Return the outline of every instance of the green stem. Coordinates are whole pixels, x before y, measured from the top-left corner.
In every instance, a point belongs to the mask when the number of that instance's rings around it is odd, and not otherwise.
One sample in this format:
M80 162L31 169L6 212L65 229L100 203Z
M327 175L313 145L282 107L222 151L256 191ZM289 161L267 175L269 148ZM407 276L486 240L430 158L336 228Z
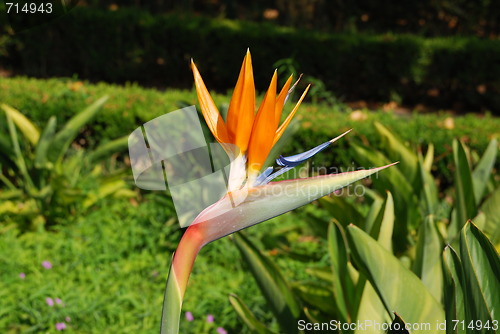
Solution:
M179 331L179 325L183 299L189 277L197 255L204 244L198 225L192 225L185 232L172 259L169 275L167 281L163 305L160 334L177 334Z

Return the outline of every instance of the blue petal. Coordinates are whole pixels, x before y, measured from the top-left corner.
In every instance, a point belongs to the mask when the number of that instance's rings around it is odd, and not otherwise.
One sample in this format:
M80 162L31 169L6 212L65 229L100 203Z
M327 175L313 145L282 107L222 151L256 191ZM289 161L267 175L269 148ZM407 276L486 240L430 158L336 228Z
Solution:
M273 179L283 174L316 154L320 152L339 139L351 131L350 129L342 134L333 139L305 152L291 156L287 157L280 156L276 161L277 164L283 168L273 173L271 172L274 170L272 167L268 167L261 175L259 175L255 181L254 186L264 185L268 183Z
M331 140L326 142L312 149L302 153L287 157L280 156L276 161L276 162L279 166L288 167L294 167L307 160L316 154L320 152L326 148L331 144Z
M266 168L264 172L263 172L256 178L254 182L254 186L262 185L263 184L267 183L265 181L273 171L274 168L273 167L270 167Z
M264 185L268 183L272 180L277 177L294 168L295 167L284 167L274 173L266 177L259 185Z
M263 173L259 175L255 181L254 186L264 185L268 183L275 178L281 175L290 170L319 152L323 150L331 144L331 141L328 141L308 151L295 155L287 157L280 156L276 161L278 165L284 167L273 173L273 167L268 167Z

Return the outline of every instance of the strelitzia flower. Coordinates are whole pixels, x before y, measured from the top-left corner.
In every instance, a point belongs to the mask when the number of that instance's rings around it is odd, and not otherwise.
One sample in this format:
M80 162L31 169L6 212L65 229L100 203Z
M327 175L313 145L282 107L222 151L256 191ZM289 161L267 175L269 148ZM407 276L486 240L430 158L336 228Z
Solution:
M231 160L227 193L218 201L201 212L186 230L173 257L167 285L163 309L161 333L178 333L179 321L182 303L188 280L196 257L200 249L206 244L237 231L277 216L324 196L389 166L357 171L276 182L270 182L276 177L293 168L324 149L348 132L303 153L287 157L280 156L275 162L282 168L276 171L272 166L262 170L265 162L273 146L277 143L297 111L309 88L308 86L293 109L280 125L283 107L295 85L293 85L291 76L277 95L277 74L275 70L268 89L256 113L255 90L250 52L247 51L230 103L225 122L210 95L194 62L191 64L200 107L206 122L215 139L221 144Z

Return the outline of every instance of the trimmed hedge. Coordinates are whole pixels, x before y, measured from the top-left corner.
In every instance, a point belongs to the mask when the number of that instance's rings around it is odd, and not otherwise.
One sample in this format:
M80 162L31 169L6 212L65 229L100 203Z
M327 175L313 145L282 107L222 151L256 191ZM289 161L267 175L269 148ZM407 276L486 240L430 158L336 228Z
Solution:
M332 106L303 103L296 117L301 119L301 126L284 148L283 155L294 154L315 146L351 128L354 132L336 143L332 151L327 151L314 157L313 161L316 166L351 166L349 144L351 140L364 142L377 146L377 139L373 123L378 120L400 137L414 146L421 145L425 147L428 143L434 143L439 163L439 173L451 179L450 171L447 167L453 138L461 138L473 149L483 153L490 139L500 136L500 119L487 114L481 117L471 114L453 118L453 127L447 125L445 120L451 116L446 113L401 115L391 112L360 110L355 112L341 105ZM57 115L59 127L73 115L103 95L109 95L110 98L96 118L83 133L87 146L128 135L140 125L156 117L180 108L179 102L197 104L196 92L170 89L163 91L142 88L136 85L119 86L102 83L94 84L68 79L52 79L46 80L19 78L0 79L0 103L6 103L22 111L39 126L43 126L51 115ZM225 95L212 94L217 105L228 104L229 97ZM0 135L7 132L5 119L0 111ZM189 69L186 69L185 77L190 77ZM290 110L293 104L289 103L285 109ZM310 102L310 96L305 100Z
M187 75L190 57L195 59L209 86L223 92L233 86L246 48L250 46L253 56L257 87L266 87L276 61L291 57L299 66L300 71L323 81L327 89L346 99L388 100L398 99L407 104L423 103L439 107L468 109L485 109L500 113L500 41L464 37L442 38L426 38L409 35L386 35L376 36L356 34L326 34L247 22L211 19L179 14L153 15L133 9L120 9L116 11L106 11L80 7L50 24L5 38L0 39L0 62L16 73L39 77L76 75L85 79L121 83L133 81L148 86L191 88L191 76Z

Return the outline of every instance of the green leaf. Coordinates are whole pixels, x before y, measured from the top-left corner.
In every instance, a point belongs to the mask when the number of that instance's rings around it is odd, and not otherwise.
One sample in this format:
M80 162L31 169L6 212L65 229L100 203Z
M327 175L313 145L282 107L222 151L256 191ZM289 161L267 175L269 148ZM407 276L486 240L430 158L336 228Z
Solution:
M384 207L383 214L380 224L378 235L378 240L379 244L389 251L392 251L392 238L395 218L394 209L394 204L392 194L387 190L387 196ZM370 234L373 236L374 231Z
M432 166L434 158L434 146L431 142L428 146L428 148L425 157L423 161L423 166L426 171L429 172L431 171Z
M418 163L421 181L421 203L423 203L422 207L425 208L425 216L433 215L436 213L439 202L438 190L434 178L430 172L430 168L426 164L425 160L419 154L419 159Z
M265 325L261 323L251 311L238 296L234 294L229 294L229 300L233 308L236 312L240 318L248 327L253 333L264 334L268 334L272 333Z
M350 277L348 270L348 256L344 232L339 223L330 223L328 231L328 248L332 270L332 277L334 302L338 310L339 319L344 322L351 320L351 316L357 303L354 297L354 285Z
M491 321L500 319L500 281L500 259L498 254L493 246L483 233L472 223L468 222L461 231L460 238L460 253L464 271L466 316L466 322L481 320L484 323L489 320ZM493 330L485 333L495 333ZM468 330L467 332L473 333L474 331Z
M479 214L474 218L474 222L479 228L483 230L485 234L489 235L490 241L498 248L500 248L500 186L487 198L479 210Z
M463 280L464 282L462 264L456 252L451 246L447 246L443 253L443 270L444 284L443 288L444 294L444 300L447 323L447 334L465 334L465 329L460 326L455 326L453 320L465 321L464 291Z
M380 173L373 177L371 179L375 188L382 194L388 189L394 197L395 216L396 218L395 229L395 233L403 237L397 239L394 245L397 251L401 251L405 250L410 242L407 237L410 229L416 228L420 222L420 214L418 206L418 199L414 190L408 179L399 168L397 165L383 173ZM390 161L382 153L357 145L351 144L356 161L363 166L371 166Z
M20 172L24 179L25 185L33 189L34 185L30 175L27 167L26 162L20 148L19 141L14 123L9 114L6 114L9 132L11 139L13 148L15 155L15 162Z
M113 154L120 153L126 149L128 145L128 135L120 138L110 141L100 146L96 149L88 154L87 157L88 160L95 163L103 159L109 158Z
M436 225L433 219L430 217L422 223L419 230L415 262L413 266L413 272L419 277L420 277L423 283L436 300L440 300L442 295L443 277L441 259L441 255L443 248L443 242Z
M444 312L440 305L429 292L416 275L407 269L389 252L385 249L376 241L360 229L352 225L348 227L348 237L352 256L359 268L366 276L382 301L388 313L397 310L400 315L409 323L430 323L432 327L437 323L441 323L445 321L445 317ZM413 330L411 334L420 333L428 333L424 330ZM433 333L445 333L434 327Z
M89 194L83 202L83 207L88 208L93 205L98 201L111 195L123 189L127 189L127 184L124 180L120 179L116 180L110 179L112 180L105 180L100 184L98 189L96 193Z
M373 228L376 223L382 209L383 211L385 203L385 202L382 196L378 196L374 198L374 199L366 218L364 226L364 231L368 233L373 230Z
M332 217L342 224L344 227L351 223L358 226L362 226L364 219L363 215L352 205L342 198L338 196L334 196L330 197L324 197L319 200L320 205L326 209Z
M300 306L292 293L288 284L276 265L265 256L240 232L234 235L234 241L241 255L247 264L259 287L267 301L273 313L276 317L283 331L287 333L298 333L297 320L300 314Z
M0 132L0 163L3 162L9 165L14 162L14 156L13 158L14 153L12 149L12 144L11 144L9 136L6 134Z
M53 163L55 163L63 157L72 141L75 139L82 127L90 121L97 113L108 99L108 97L104 96L70 119L64 126L55 136L50 147L48 154L48 160Z
M377 131L382 140L382 145L388 154L389 158L395 161L400 161L400 168L403 173L412 184L417 175L417 157L415 153L411 150L399 139L388 129L378 122L375 122L374 124Z
M19 111L5 104L2 104L1 107L4 111L12 120L21 132L30 143L34 146L36 145L40 136L40 133L37 127L27 118Z
M337 313L335 305L331 302L334 297L331 288L329 284L311 281L300 281L292 283L293 292L302 300L316 309L326 314L332 315Z
M56 120L55 116L51 116L47 124L42 133L35 150L35 167L40 168L46 167L50 168L51 166L47 164L47 156L49 148L55 133L56 127Z
M472 176L468 160L466 155L464 145L460 142L454 139L453 144L453 155L455 167L455 186L456 190L455 199L455 213L453 217L452 225L450 227L451 232L450 237L454 238L462 228L466 221L473 218L477 215L477 209L475 203L475 198L472 180Z
M370 233L371 236L378 239L378 243L385 249L392 252L392 238L394 223L394 205L392 196L390 192L387 192L387 197L382 207ZM387 323L391 321L389 313L385 312L385 307L374 289L370 283L367 283L364 288L357 316L357 320L365 321L372 321L375 323ZM355 332L362 334L365 331L360 329Z
M479 204L484 194L488 180L495 163L498 149L498 143L496 139L490 140L490 142L485 152L480 160L477 165L472 174L472 179L476 204L477 205Z
M324 281L331 283L333 283L332 271L331 267L322 267L320 268L314 267L310 268L306 268L305 271L308 275L313 276L318 279Z

